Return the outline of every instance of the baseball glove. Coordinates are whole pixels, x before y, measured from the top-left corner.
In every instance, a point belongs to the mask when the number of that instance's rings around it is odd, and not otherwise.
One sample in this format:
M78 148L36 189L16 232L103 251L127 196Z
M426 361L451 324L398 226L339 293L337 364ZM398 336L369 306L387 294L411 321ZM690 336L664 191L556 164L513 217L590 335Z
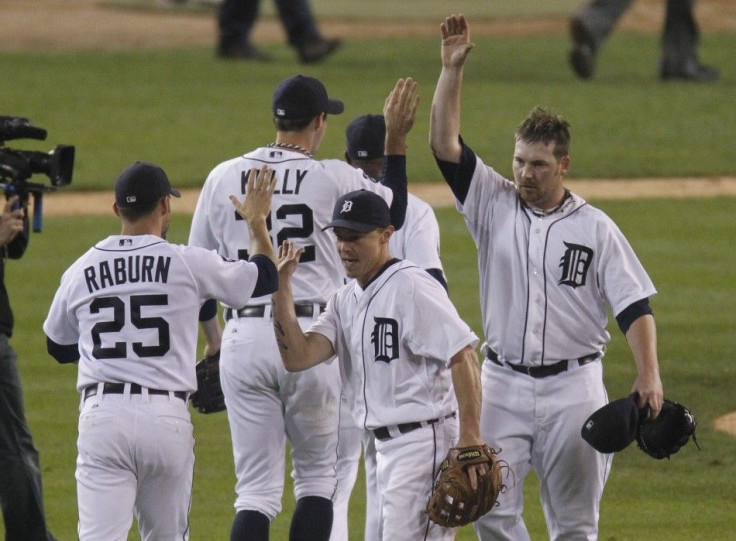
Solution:
M650 456L656 459L668 458L688 442L690 436L699 448L695 437L696 420L692 412L687 408L676 402L664 399L661 411L656 419L643 421L639 425L636 436L637 443L640 449Z
M219 351L213 355L208 356L198 361L196 365L197 391L191 394L190 399L192 406L199 412L205 414L220 412L226 409L224 397L220 382L219 371L219 359L220 355Z
M499 493L505 489L502 480L502 468L507 465L498 458L497 452L484 443L483 445L451 449L440 467L426 511L432 521L440 526L454 528L473 522L489 511L496 504ZM488 472L483 476L479 476L477 490L472 489L467 471L468 467L477 464L486 464Z

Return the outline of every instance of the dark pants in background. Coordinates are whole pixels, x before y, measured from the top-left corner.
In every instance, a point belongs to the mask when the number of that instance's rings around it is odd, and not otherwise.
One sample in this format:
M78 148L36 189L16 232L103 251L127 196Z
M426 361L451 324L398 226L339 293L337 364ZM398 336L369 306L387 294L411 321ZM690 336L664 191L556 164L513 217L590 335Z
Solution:
M41 476L38 453L34 446L31 434L25 418L21 385L16 364L16 355L9 343L7 336L0 334L0 502L8 541L47 541L48 537L43 506Z

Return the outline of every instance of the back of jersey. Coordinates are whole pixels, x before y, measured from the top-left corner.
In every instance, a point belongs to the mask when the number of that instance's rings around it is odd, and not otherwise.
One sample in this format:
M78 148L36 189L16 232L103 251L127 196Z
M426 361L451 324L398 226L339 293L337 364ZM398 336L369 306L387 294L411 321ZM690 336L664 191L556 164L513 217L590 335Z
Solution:
M232 259L248 259L250 240L246 230L228 199L230 193L243 198L251 168L259 168L265 164L274 169L277 180L268 225L275 247L289 239L305 250L291 282L295 300L324 303L334 291L344 283L344 269L335 248L332 233L322 230L331 220L335 201L343 194L354 190L365 189L377 192L390 203L392 199L391 189L373 182L359 170L339 160L326 160L318 161L299 152L277 148L260 148L250 153L218 165L209 175L202 190L192 222L189 244L215 250L222 255Z
M180 248L152 235L135 236L112 236L98 244L78 260L65 274L57 295L65 301L59 307L72 316L68 324L78 329L46 328L49 337L60 337L65 344L64 337L78 335L80 356L77 385L79 389L101 381L136 383L145 387L192 391L196 389L193 354L198 336L197 315L201 303L199 290L203 288L193 279L191 270L182 257ZM50 321L68 321L61 318L50 318Z

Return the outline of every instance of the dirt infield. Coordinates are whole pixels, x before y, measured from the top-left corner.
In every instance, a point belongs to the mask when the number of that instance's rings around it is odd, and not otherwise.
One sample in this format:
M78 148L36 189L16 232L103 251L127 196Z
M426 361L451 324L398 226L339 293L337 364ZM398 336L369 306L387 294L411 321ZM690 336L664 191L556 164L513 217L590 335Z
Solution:
M173 9L122 9L109 2L94 0L0 0L0 51L92 49L114 50L149 47L214 44L216 33L214 15ZM406 37L437 34L438 23L428 21L368 22L332 20L322 17L319 25L327 36L371 36L376 37L402 35ZM522 35L566 32L567 22L565 17L546 19L488 19L473 22L473 34L478 35ZM736 3L731 0L700 0L696 6L696 13L701 30L707 33L736 29ZM662 25L664 1L660 0L638 0L624 16L619 29L649 31ZM275 42L284 40L284 32L277 20L265 17L259 20L254 30L254 40L258 42ZM150 0L153 7L158 0Z

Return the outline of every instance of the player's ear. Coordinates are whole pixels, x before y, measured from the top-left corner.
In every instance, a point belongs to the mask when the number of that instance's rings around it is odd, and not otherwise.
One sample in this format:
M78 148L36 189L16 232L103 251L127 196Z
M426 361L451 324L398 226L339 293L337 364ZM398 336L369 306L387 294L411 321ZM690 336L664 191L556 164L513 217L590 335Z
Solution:
M384 243L388 243L390 239L391 236L395 230L394 226L393 225L389 225L381 231L381 242Z
M569 171L570 165L570 157L571 156L567 155L563 157L562 157L559 162L560 168L560 172L563 176L564 175Z

